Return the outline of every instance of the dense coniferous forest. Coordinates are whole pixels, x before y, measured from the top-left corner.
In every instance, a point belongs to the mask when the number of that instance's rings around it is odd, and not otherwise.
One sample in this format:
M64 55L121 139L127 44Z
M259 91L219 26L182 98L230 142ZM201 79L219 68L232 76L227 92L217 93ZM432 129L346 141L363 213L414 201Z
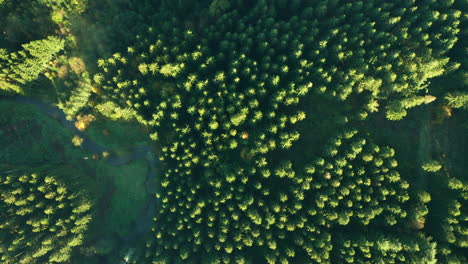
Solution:
M71 263L84 264L130 263L135 264L305 264L397 264L468 264L468 49L467 45L468 0L349 1L329 0L0 0L0 263L13 264Z

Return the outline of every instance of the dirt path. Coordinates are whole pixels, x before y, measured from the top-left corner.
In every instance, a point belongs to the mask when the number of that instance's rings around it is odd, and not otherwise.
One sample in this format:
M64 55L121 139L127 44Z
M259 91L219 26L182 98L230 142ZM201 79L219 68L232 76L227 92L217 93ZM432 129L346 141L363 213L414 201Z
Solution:
M419 131L418 158L418 162L422 165L426 161L430 160L434 158L441 161L444 164L443 169L446 175L449 176L449 172L451 168L451 165L447 156L450 150L449 137L450 128L447 120L443 123L433 128L434 124L431 115L432 108L427 108L424 113L421 123ZM420 172L420 181L421 187L425 187L427 183L427 179L425 175L423 170L419 170ZM436 157L432 157L431 154L437 155Z
M417 159L418 163L417 166L421 166L424 162L430 160L431 158L432 140L433 142L431 127L431 111L429 107L424 110L423 116L420 121L419 135L418 137L419 139L417 153ZM424 189L427 185L427 177L423 170L419 168L418 175L416 183L419 189Z

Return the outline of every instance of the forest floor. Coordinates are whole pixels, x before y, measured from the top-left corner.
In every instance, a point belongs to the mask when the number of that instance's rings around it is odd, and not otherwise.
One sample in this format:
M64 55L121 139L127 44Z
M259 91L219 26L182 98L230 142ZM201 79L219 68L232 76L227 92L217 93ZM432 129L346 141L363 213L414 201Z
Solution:
M428 104L415 109L410 109L406 118L400 121L391 121L387 120L384 113L377 113L370 116L366 129L370 132L378 145L384 146L388 146L396 150L395 157L398 162L398 168L401 175L405 175L405 180L412 183L412 185L418 189L424 189L427 183L427 176L421 169L422 163L431 158L433 146L431 108Z
M418 165L422 165L426 161L431 160L431 151L433 143L433 138L431 133L432 129L431 122L432 124L431 115L431 108L424 108L422 113L420 114L421 116L419 130L419 139L417 149L417 157ZM418 178L414 183L418 189L425 189L427 185L427 181L428 181L426 173L422 170L418 170Z

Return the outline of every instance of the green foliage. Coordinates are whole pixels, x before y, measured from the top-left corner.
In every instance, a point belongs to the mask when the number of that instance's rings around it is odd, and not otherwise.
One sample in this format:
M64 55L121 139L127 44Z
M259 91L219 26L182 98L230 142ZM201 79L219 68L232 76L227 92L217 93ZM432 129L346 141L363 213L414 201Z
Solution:
M0 84L4 93L25 93L47 69L54 71L63 63L61 79L53 79L54 73L46 73L58 90L59 106L71 117L82 111L95 111L96 116L113 121L97 121L88 128L90 136L120 152L124 147L147 138L138 126L143 125L159 146L164 168L157 191L159 202L151 239L147 243L142 263L433 263L466 263L466 189L464 180L439 175L450 170L450 163L444 160L444 171L439 163L430 162L422 166L428 175L450 180L440 186L445 192L426 190L424 181L409 185L417 166L400 174L395 151L366 131L367 118L401 120L414 108L440 96L454 109L466 106L465 92L459 87L433 93L427 82L464 65L449 60L450 50L463 35L464 0L446 1L332 1L268 0L157 1L8 0L0 2L0 23L5 41L12 48L0 49ZM49 119L30 114L26 119L16 115L2 117L2 158L13 164L16 157L21 161L61 160L62 147L50 143L59 130ZM141 175L142 164L116 170L102 167L98 174L107 178L106 197L111 206L102 232L128 234L128 224L136 217L145 195L143 178L127 177L132 173ZM8 238L8 246L0 245L2 263L39 263L70 262L70 249L82 245L83 235L44 243L28 243L22 235L18 242L0 234L0 240ZM111 255L117 246L107 235L93 247L98 255ZM68 37L67 56L49 63L65 46L58 37L49 37L55 30ZM72 214L87 214L88 207L78 204L69 207ZM24 193L8 190L3 202L11 206L13 197ZM33 139L46 137L45 144L36 146ZM97 61L98 73L92 63L97 53L103 58ZM18 253L21 242L29 247L25 253ZM64 243L56 254L50 245ZM17 52L18 44L30 42ZM44 157L37 157L37 146ZM45 193L45 200L55 195ZM31 256L29 248L38 250Z
M451 107L458 108L468 108L468 93L458 92L453 92L455 93L450 93L446 95L444 99L446 100Z
M115 167L102 164L97 168L97 174L101 177L108 177L113 183L115 187L106 216L101 224L102 230L98 230L103 234L109 234L118 233L120 236L125 237L131 232L132 223L139 215L144 206L147 196L145 188L145 182L147 173L146 164L142 161L136 161L121 167Z
M226 11L230 6L230 4L228 0L212 0L209 6L209 11L208 11L210 15L215 16L219 15Z
M22 45L23 49L17 52L8 54L5 50L0 50L0 83L1 89L9 93L24 93L24 86L37 78L48 67L48 63L57 53L63 49L64 45L64 41L56 37L48 37L48 38L31 42L27 44Z
M73 14L80 14L87 10L86 9L88 4L88 0L39 0L38 2L42 3L43 5L47 6L53 10L60 10L68 12Z
M50 9L41 2L43 1L31 0L5 0L0 3L0 28L2 28L0 46L1 49L7 47L17 51L21 44L44 38L55 33L56 28L50 18Z
M92 93L91 89L91 85L85 81L81 81L75 89L73 89L70 96L66 102L57 104L59 108L61 108L70 120L74 118L82 109L88 106L89 99Z
M433 200L437 199L433 209L429 214L429 223L430 228L427 232L433 235L439 245L439 249L437 257L441 263L465 263L468 259L466 252L468 245L468 186L465 179L458 179L454 177L443 178L446 176L440 173L436 177L445 179L442 182L438 181L438 192Z
M316 113L309 113L310 100L323 97L339 105L360 100L351 117L344 115L331 115L334 123L344 126L366 118L368 113L378 111L379 104L385 107L388 119L399 120L407 114L407 109L426 103L425 90L429 79L443 74L448 64L447 52L455 44L461 12L435 1L394 3L375 1L370 4L359 1L350 3L339 1L259 1L252 3L233 1L225 12L212 16L209 25L195 30L163 12L158 15L154 27L148 27L126 51L98 61L100 71L94 78L105 95L121 108L130 107L138 113L139 122L151 128L151 137L161 145L161 159L166 165L157 196L162 202L155 219L154 236L148 243L147 257L155 263L233 263L237 262L298 263L334 263L332 256L339 254L332 246L334 231L349 225L364 232L367 227L399 228L414 235L407 222L426 217L428 196L410 196L408 183L399 176L393 149L376 145L367 134L351 130L334 137L335 132L327 131L330 141L317 159L307 162L289 154L304 136L297 128L301 122L314 122L324 109ZM422 235L414 239L409 236L408 241L402 242L392 236L389 243L376 246L373 253L385 263L404 263L404 257L415 263L434 263L434 244ZM182 0L164 4L176 10L189 7ZM400 257L387 248L390 244L399 248ZM292 12L281 13L280 5ZM370 257L365 256L355 261L368 261ZM385 240L385 236L365 240ZM421 251L411 249L421 244Z
M72 146L72 135L56 121L43 114L34 106L25 105L12 102L0 102L0 112L9 114L4 114L0 115L0 150L0 159L2 163L13 164L34 164L47 162L56 163L75 158L81 154L79 150Z
M382 224L391 226L407 216L404 205L410 199L408 191L409 184L401 179L399 173L394 169L397 164L393 157L394 151L389 147L382 148L363 138L356 136L357 131L352 131L342 134L331 141L325 149L326 156L322 158L317 158L314 163L306 167L306 172L314 176L308 179L311 190L315 191L312 202L316 204L318 210L322 212L318 217L322 217L321 223L347 225L351 222L357 222L367 226L372 221L378 221Z
M107 118L111 120L120 120L129 121L135 119L136 114L135 111L130 108L122 108L118 107L115 103L109 101L101 104L96 105L95 108L100 113Z
M92 218L90 212L92 205L84 193L77 193L70 190L59 178L60 171L54 171L49 168L42 168L35 170L26 170L18 168L12 170L5 167L1 169L0 180L0 260L6 264L63 263L69 261L73 249L83 243L85 231ZM65 168L69 171L74 168Z
M160 73L166 77L176 77L183 67L183 64L179 65L175 65L168 64L164 65L163 65L159 71Z
M117 151L125 151L130 147L142 143L149 143L150 139L141 126L134 120L130 121L126 121L120 120L121 121L110 120L102 118L97 118L97 120L92 122L86 130L89 136L95 141L107 147L112 150Z
M443 166L439 163L441 162L435 161L433 161L435 160L426 162L422 165L422 169L425 171L430 172L435 172L439 171L442 167Z
M438 263L436 256L436 244L429 238L420 233L410 236L403 234L388 233L377 230L370 230L364 234L360 234L350 230L345 230L347 231L336 235L336 240L333 241L336 248L336 255L333 255L334 263L374 263L378 264L397 263L408 263L417 264L421 263L430 264L434 264Z

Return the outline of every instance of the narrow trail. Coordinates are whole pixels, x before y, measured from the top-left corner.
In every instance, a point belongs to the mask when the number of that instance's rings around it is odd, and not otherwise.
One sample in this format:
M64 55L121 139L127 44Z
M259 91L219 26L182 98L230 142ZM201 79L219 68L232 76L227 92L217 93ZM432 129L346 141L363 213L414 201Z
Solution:
M432 136L431 129L431 121L430 108L424 110L424 114L420 121L419 135L419 139L417 152L417 156L418 166L420 166L426 161L430 160L431 156L430 157L431 149ZM417 179L416 183L420 188L425 189L427 184L427 177L421 168L419 171L419 176Z
M160 169L161 165L150 145L140 145L133 145L132 152L127 154L110 156L106 161L110 166L118 167L126 164L132 161L139 160L145 160L148 165L148 171L145 182L145 187L147 194L147 200L144 208L136 219L135 224L131 229L132 231L125 237L120 237L120 247L127 248L133 247L137 240L141 238L150 231L153 219L156 209L160 202L156 197L155 193L154 182L160 174ZM95 142L84 132L77 129L74 124L75 120L67 120L66 115L62 110L55 106L43 102L37 98L25 96L0 96L0 100L16 102L20 104L27 104L36 106L38 110L61 123L63 127L70 131L70 132L83 138L82 148L86 151L95 154L101 154L106 151L109 152L108 148Z

